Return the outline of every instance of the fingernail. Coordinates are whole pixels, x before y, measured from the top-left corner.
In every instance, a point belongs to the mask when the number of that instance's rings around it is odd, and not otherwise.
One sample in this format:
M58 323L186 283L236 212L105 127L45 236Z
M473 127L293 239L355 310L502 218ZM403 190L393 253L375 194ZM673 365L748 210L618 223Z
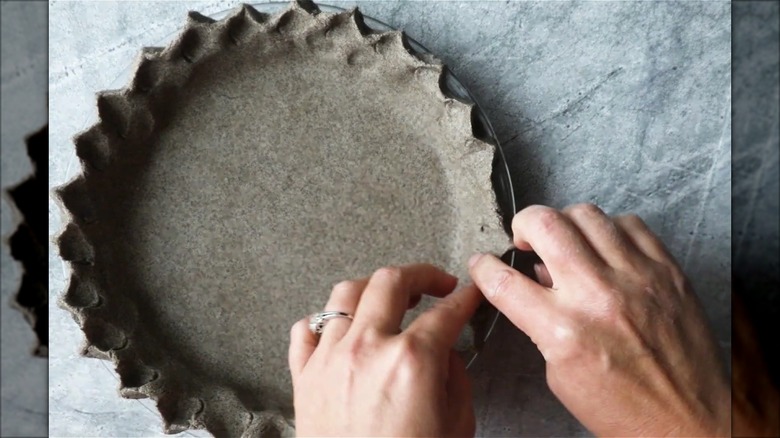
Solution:
M469 267L473 267L483 256L483 254L479 253L477 253L470 257L468 264Z

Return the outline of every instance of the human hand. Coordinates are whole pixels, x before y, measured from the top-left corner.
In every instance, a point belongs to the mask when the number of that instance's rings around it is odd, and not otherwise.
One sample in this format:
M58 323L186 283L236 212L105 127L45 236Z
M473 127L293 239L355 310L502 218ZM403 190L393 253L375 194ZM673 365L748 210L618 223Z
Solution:
M401 437L424 436L473 436L475 428L471 389L464 363L452 349L461 331L481 302L482 296L473 284L452 292L458 279L428 264L379 269L368 279L343 282L335 286L325 309L354 314L354 320L340 318L329 320L319 340L309 331L307 317L292 327L289 360L293 383L296 431L299 436L390 436ZM436 304L416 318L405 331L399 329L407 308L415 306L423 292L440 298Z
M732 294L732 323L733 330L732 359L732 393L733 397L732 424L732 437L780 437L780 392L773 382L749 314L737 288Z
M730 390L715 341L700 305L682 271L660 241L636 215L609 218L597 207L585 203L560 211L540 206L528 207L516 215L512 224L515 246L522 251L535 251L544 263L535 267L539 283L512 269L491 255L475 255L470 261L470 274L485 296L536 344L546 361L546 376L549 387L573 415L592 432L600 436L703 436L728 435L730 431Z

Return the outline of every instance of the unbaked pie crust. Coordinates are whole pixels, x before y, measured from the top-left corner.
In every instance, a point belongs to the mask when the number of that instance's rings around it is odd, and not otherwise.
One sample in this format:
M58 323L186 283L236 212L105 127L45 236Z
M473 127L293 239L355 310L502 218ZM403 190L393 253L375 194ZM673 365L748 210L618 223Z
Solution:
M55 192L68 221L57 241L61 257L70 263L71 278L60 304L71 312L86 335L85 355L113 361L121 381L122 397L155 399L168 434L201 427L218 436L261 436L293 433L292 395L286 357L289 328L298 318L321 309L335 281L368 275L382 265L431 261L467 281L466 261L476 250L502 254L509 246L497 209L490 178L495 147L473 136L471 105L447 96L442 90L443 65L432 57L413 54L401 32L378 32L366 27L358 10L325 14L312 3L300 1L271 16L244 5L219 22L193 12L179 37L166 48L143 48L131 81L124 89L98 93L99 122L73 139L83 172Z

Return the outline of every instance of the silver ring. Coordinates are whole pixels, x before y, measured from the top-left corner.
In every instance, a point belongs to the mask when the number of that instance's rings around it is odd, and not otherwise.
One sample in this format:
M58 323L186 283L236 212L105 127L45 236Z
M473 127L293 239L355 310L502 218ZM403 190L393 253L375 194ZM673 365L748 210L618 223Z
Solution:
M321 335L327 322L332 319L339 318L347 318L352 321L353 315L344 312L336 311L327 311L323 312L317 313L311 316L309 322L309 328L312 333L316 335Z

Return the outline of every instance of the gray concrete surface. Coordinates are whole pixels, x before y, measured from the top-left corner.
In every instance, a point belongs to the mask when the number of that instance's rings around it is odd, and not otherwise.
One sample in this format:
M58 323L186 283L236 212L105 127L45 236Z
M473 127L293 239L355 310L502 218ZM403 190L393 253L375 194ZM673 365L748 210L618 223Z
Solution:
M736 281L735 292L740 293L757 329L759 340L764 345L764 354L776 383L780 386L780 354L776 333L780 332L780 220L780 104L780 2L750 1L734 3L733 8L733 97L733 174L732 201L733 239L733 274Z
M730 347L731 128L730 5L726 2L591 2L331 2L343 7L359 4L364 13L403 29L444 60L480 100L504 144L520 204L543 203L559 207L582 201L598 202L608 213L638 212L663 239L691 277L726 351ZM154 45L178 28L190 8L209 14L234 6L234 2L55 2L50 2L50 95L51 183L58 186L77 171L70 136L95 121L94 92L123 85L120 76L142 45ZM64 311L51 307L49 432L54 436L159 436L161 425L152 405L118 398L116 379L103 363L77 357L82 334ZM502 320L474 369L479 435L575 436L588 434L551 395L545 384L543 361L525 337ZM66 284L63 265L52 251L50 281L52 302ZM60 230L59 213L51 204L50 233Z
M734 181L733 193L734 251L734 268L748 269L747 264L753 265L753 269L778 276L777 258L764 256L780 252L780 223L765 219L777 215L780 210L780 185L778 181L778 146L780 130L778 108L780 97L780 75L778 71L779 51L777 16L780 2L744 2L735 5L735 31L745 32L754 28L754 38L734 41L734 95L741 98L734 101L734 153L733 157Z
M2 36L0 40L2 63L0 94L2 113L0 125L2 174L2 191L23 181L33 171L25 147L25 137L44 126L47 120L47 43L46 39L47 9L45 2L4 2L0 6ZM22 275L21 265L10 256L7 240L17 227L20 217L3 195L0 202L2 247L0 251L2 278L0 297L0 334L1 363L0 368L0 436L45 436L47 429L47 394L46 385L48 360L32 356L32 350L37 343L35 334L20 312L9 305L18 290Z

